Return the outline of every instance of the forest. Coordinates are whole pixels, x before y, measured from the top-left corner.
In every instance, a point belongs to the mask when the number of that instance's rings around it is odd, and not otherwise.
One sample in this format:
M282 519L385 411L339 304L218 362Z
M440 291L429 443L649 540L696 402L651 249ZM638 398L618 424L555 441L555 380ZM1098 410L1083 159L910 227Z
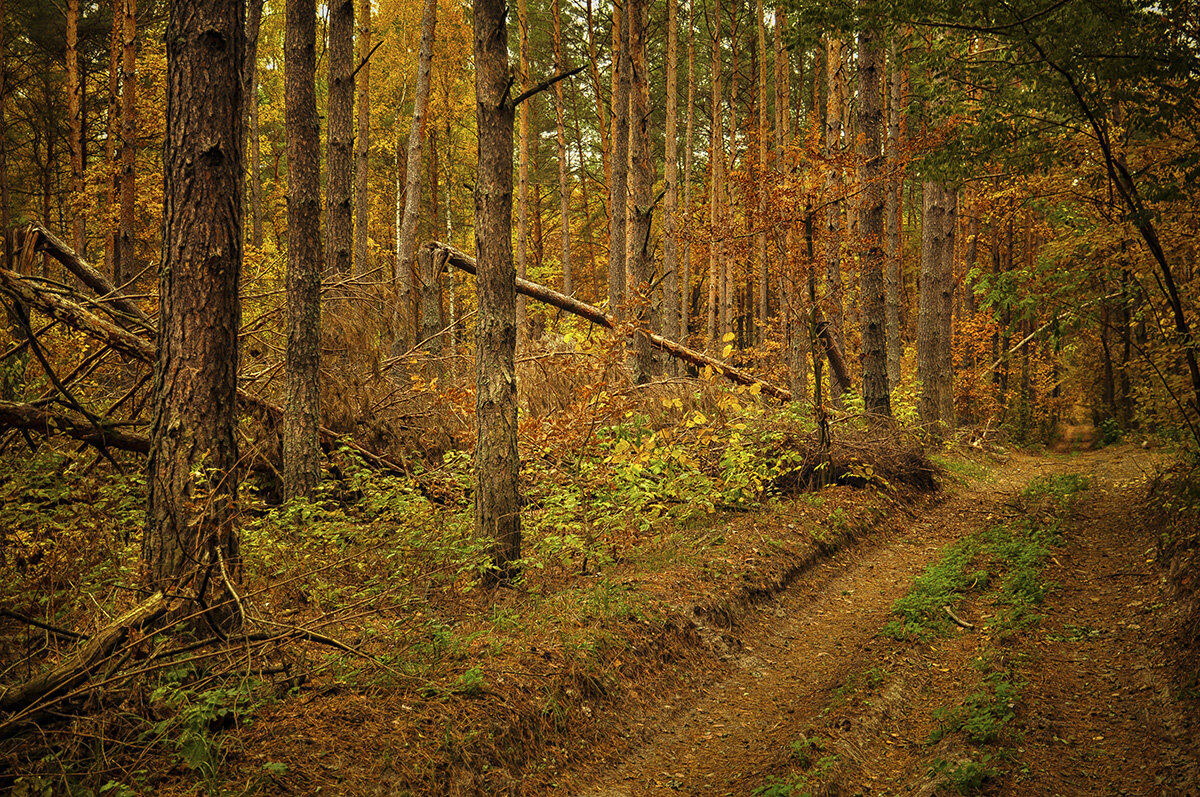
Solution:
M1200 346L1200 16L1193 0L924 0L613 0L111 0L0 0L0 786L14 794L639 794L1192 793L1200 786Z

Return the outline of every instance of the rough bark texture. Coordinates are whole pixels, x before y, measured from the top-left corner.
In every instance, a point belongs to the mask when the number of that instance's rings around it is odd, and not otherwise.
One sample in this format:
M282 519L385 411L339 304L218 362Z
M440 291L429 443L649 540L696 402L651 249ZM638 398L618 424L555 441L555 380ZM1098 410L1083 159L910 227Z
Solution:
M85 256L86 235L82 203L84 198L84 153L82 105L83 91L82 74L80 69L78 43L79 31L80 0L66 0L65 52L66 73L68 140L71 174L71 189L78 204L73 204L70 209L72 237L72 244L75 250Z
M527 276L529 244L529 179L530 157L530 116L533 110L532 97L518 109L518 176L516 264L517 276L523 279ZM521 93L530 89L529 20L526 0L517 0L518 18L518 58L519 72L517 84ZM518 297L516 307L518 336L527 335L528 327L524 301Z
M353 169L352 159L354 95L354 7L353 0L332 0L329 9L328 38L328 87L326 228L327 232L325 266L335 275L350 275L352 271L352 245L353 227L351 189Z
M228 613L215 609L240 571L237 538L233 523L237 484L236 404L241 312L238 289L242 260L242 68L244 52L244 21L242 0L212 0L203 4L172 0L167 31L167 101L164 152L164 241L159 277L160 327L148 476L147 528L142 545L146 580L153 588L194 596L219 616Z
M6 123L7 87L5 74L6 66L6 52L5 48L6 32L5 0L0 0L0 266L7 269L12 267L12 245L9 227L9 186L7 160L7 148Z
M574 293L574 279L571 249L570 200L571 195L570 172L567 156L564 81L559 81L554 85L555 97L557 156L558 160L560 236L561 240L560 262L563 278L563 291L569 295ZM553 0L553 37L555 74L561 74L566 68L563 59L561 14L560 0Z
M315 89L316 57L316 0L287 0L284 55L285 83L285 125L288 171L287 327L284 420L282 428L283 484L285 499L310 495L320 479L320 450L316 433L320 422L319 381L321 260L319 178L319 133Z
M613 119L609 216L610 231L609 244L608 294L610 311L618 318L623 318L626 298L627 214L629 135L629 105L631 86L630 78L628 13L614 4L613 11L613 26L614 50L612 115Z
M679 189L678 178L678 0L667 0L668 19L667 24L667 46L664 187L665 193L662 284L663 296L663 334L671 339L682 340L680 320L680 302L678 240ZM672 365L671 371L676 374L678 370Z
M866 27L858 37L858 136L861 190L859 224L864 250L860 263L860 294L862 306L862 379L864 404L867 412L883 415L891 415L887 369L885 322L884 256L883 244L884 202L882 135L883 120L882 115L883 59L878 34Z
M718 310L722 270L721 255L722 248L720 227L721 219L720 209L722 198L721 184L724 167L724 144L721 69L721 9L718 1L717 8L711 16L713 27L710 54L710 110L711 114L709 158L709 218L710 234L708 276L708 296L706 333L711 345L715 345L718 333Z
M402 354L413 346L415 331L415 321L413 288L414 260L419 212L422 143L430 88L430 77L436 26L436 0L425 0L423 15L413 115L408 138L403 212L397 245L399 253L395 266L398 297L395 319L395 339L392 352L394 356Z
M476 326L476 406L477 438L475 464L475 534L491 542L496 576L502 580L512 577L521 554L521 522L519 504L515 354L516 337L515 280L512 247L513 139L514 109L509 96L508 51L504 0L474 0L474 47L478 137L475 199L476 241L478 257L478 316Z
M688 26L687 109L686 113L683 188L683 199L686 229L691 231L692 223L692 197L694 150L695 108L695 53L694 0L689 0L688 9ZM679 339L683 341L688 339L690 332L690 315L692 311L692 244L690 234L684 243L683 268L680 280L682 291L682 304L680 312L680 324Z
M110 11L112 16L109 40L109 62L107 116L105 150L106 163L114 167L114 172L106 187L106 208L109 212L105 235L104 273L115 278L119 276L116 266L116 249L119 243L118 227L111 222L112 212L119 207L120 178L119 169L115 168L119 153L118 146L121 133L120 106L120 91L123 0L111 0ZM2 117L0 119L0 130L4 129ZM0 53L4 49L0 40ZM0 229L7 229L6 222ZM0 61L0 73L4 66ZM4 80L0 74L0 84Z
M368 271L367 252L370 211L370 200L368 190L370 131L370 85L371 67L369 59L371 48L371 0L361 0L357 14L358 22L357 59L361 65L357 79L358 100L357 115L357 133L355 139L355 234L353 274L360 275Z
M770 142L767 101L767 65L766 22L763 0L757 0L756 13L758 72L758 98L757 105L758 139L758 166L761 174L758 183L758 222L762 230L756 238L756 270L755 281L756 293L755 314L757 326L752 337L754 343L761 342L769 314L769 290L766 231L768 202L769 146Z
M136 63L136 0L125 0L123 8L122 41L122 87L120 189L120 241L116 249L118 259L115 264L114 283L121 287L136 277L141 268L136 252L136 147L138 124L136 97L137 86ZM77 252L84 257L84 250L77 247Z
M650 77L647 70L646 39L648 0L628 0L626 5L629 19L629 57L631 90L629 116L630 162L627 240L627 282L632 318L639 327L656 331L655 314L651 292L652 270L650 242L654 174L650 156L649 129L649 89ZM634 380L640 384L650 381L654 368L652 350L644 335L634 339L633 354Z
M921 419L933 435L944 436L954 425L951 323L951 308L953 292L953 252L956 210L955 193L940 183L927 181L923 185L923 214L921 280L919 293L917 349L918 361L918 378L923 386L918 406Z
M842 149L842 121L845 87L843 43L830 37L826 42L826 77L827 91L825 137L825 156L833 162L826 180L827 199L825 252L826 264L826 295L823 304L829 319L830 331L839 347L843 347L843 286L841 270L841 250L843 231L843 215L844 201L840 198L845 188L839 161ZM836 374L831 370L830 397L836 404L849 385L836 381Z
M440 356L442 349L440 309L441 304L440 289L440 278L444 257L442 252L429 245L418 248L417 258L420 287L421 319L420 341L423 349L430 356L428 372L431 378L441 374Z
M885 209L886 223L885 308L885 333L887 348L887 362L888 384L893 387L900 384L902 347L900 331L901 237L901 216L900 195L903 177L901 170L900 149L902 143L900 123L901 105L902 71L899 64L897 47L894 38L890 44L889 57L886 164L887 173Z
M246 64L244 69L245 81L245 101L249 109L249 138L247 178L249 182L251 213L251 226L250 245L256 248L262 248L262 188L260 176L260 133L258 99L258 64L257 51L264 0L247 0L247 33Z
M785 311L785 331L788 349L787 359L790 388L795 400L807 401L810 365L809 354L812 345L810 325L804 307L804 287L792 263L794 252L794 224L788 224L781 241L780 259L783 265L782 286L782 300ZM780 5L774 9L774 39L775 153L775 176L781 182L788 180L786 156L786 148L789 143L791 66L789 53L784 47L785 32L787 24L786 13Z

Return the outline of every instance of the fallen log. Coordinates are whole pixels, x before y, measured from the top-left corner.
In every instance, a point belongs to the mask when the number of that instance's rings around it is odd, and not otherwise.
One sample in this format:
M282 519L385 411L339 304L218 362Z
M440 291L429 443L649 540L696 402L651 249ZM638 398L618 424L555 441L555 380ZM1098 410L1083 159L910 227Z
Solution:
M148 599L112 623L89 636L87 640L54 667L24 683L0 692L0 711L19 712L63 694L83 684L90 678L102 671L133 631L139 630L166 614L169 603L161 592L157 592Z
M100 272L87 263L59 238L41 224L30 223L23 232L19 232L18 247L29 247L50 255L96 294L98 299L120 315L131 320L147 332L155 333L154 323L147 314L131 300L125 296Z
M784 401L792 401L792 392L771 384L748 373L647 330L634 328L631 334L640 335L648 339L652 346L676 358L700 367L709 367L716 373L738 384L746 386L759 386L762 393ZM516 278L516 289L519 293L584 318L597 325L614 331L618 329L618 323L615 318L596 307L533 282ZM446 255L446 262L470 274L476 274L476 264L473 258L447 245L432 241L424 246L442 250Z
M156 344L93 313L76 303L50 292L42 290L34 283L21 277L18 273L0 268L0 289L28 307L34 308L72 328L91 336L129 358L153 365L157 357ZM332 430L322 426L318 430L319 441L327 453L341 444L362 457L371 467L407 476L408 471L404 466L369 450L351 440L344 439ZM282 422L283 408L238 388L238 398L245 406L260 410L277 422Z
M145 454L149 452L150 441L148 437L131 433L105 425L98 427L90 422L77 420L64 414L52 412L44 408L28 404L5 401L0 401L0 426L36 431L48 435L58 434L86 443L101 449L112 448Z

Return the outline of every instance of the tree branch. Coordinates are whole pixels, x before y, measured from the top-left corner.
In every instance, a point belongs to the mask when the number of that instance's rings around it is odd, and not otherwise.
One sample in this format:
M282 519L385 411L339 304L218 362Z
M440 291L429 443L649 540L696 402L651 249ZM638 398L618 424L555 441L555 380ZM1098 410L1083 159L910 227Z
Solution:
M565 72L560 73L540 83L528 90L517 96L511 103L514 108L527 99L551 87L562 80L572 77L585 69L588 65L584 65Z

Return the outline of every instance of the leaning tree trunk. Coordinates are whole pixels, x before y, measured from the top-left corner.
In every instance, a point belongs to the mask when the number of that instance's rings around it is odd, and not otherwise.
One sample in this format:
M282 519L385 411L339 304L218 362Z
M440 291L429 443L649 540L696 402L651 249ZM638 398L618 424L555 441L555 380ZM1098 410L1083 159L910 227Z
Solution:
M477 424L474 524L476 536L491 542L495 577L505 581L515 574L521 554L521 530L519 502L515 357L516 334L515 283L512 246L513 134L515 108L511 102L505 0L474 0L474 47L478 137L475 206L478 265L478 316L476 326Z
M414 259L416 247L416 233L419 211L422 144L430 87L430 76L436 27L437 0L425 0L422 22L421 35L413 113L408 140L402 221L399 227L395 271L398 294L395 316L395 338L392 351L393 356L402 355L413 345L416 331L413 298Z
M953 255L956 208L955 193L940 183L926 181L923 186L923 218L921 279L919 295L917 348L918 364L918 378L923 385L918 405L921 420L935 436L943 437L954 425L951 323L951 308L954 284L953 275Z
M328 39L328 120L327 131L326 266L334 275L347 276L352 273L352 201L351 197L354 93L353 59L354 17L353 0L333 0L329 8Z
M227 602L240 571L234 513L238 479L236 425L240 308L238 289L242 260L242 69L245 33L242 0L210 0L204 4L172 0L167 31L167 100L164 150L164 228L162 261L159 274L160 318L148 476L147 528L143 543L146 582L153 588L196 598L217 619L232 615Z
M320 451L317 435L320 418L319 384L321 256L319 186L319 129L315 90L316 0L287 0L285 28L285 125L288 171L288 241L286 286L288 329L285 372L286 394L282 432L284 498L308 497L319 481Z
M869 26L858 34L858 133L860 168L860 234L866 245L860 264L860 294L862 305L862 378L864 405L867 412L882 415L891 415L886 352L883 230L884 224L884 181L882 142L882 52L877 35Z

